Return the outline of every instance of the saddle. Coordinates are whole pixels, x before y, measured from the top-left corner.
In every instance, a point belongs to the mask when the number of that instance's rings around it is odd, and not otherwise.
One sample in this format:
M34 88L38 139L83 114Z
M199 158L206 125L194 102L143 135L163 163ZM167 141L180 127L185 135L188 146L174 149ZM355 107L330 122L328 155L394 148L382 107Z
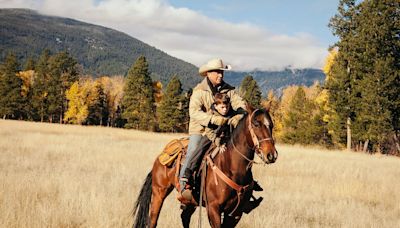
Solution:
M167 144L158 158L160 163L163 165L170 167L174 164L179 155L180 154L184 154L186 151L188 146L189 140L188 136L185 138L175 139L171 141Z
M187 137L183 137L185 138L175 139L169 142L165 147L161 153L158 158L160 163L165 166L170 167L174 166L176 162L181 163L185 160L185 157L189 142L189 138ZM206 148L203 148L203 152L205 152L205 154L212 152L212 158L214 158L216 154L216 145L212 144L210 144L210 146Z

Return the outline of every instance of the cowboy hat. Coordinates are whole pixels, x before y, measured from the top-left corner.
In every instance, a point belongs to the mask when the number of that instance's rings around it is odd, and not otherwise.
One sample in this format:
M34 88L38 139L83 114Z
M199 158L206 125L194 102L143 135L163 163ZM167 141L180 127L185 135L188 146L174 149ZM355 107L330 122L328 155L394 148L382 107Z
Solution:
M213 59L209 61L204 65L199 68L199 74L202 76L206 76L207 74L207 72L214 70L230 70L231 68L231 66L229 65L224 65L221 59Z

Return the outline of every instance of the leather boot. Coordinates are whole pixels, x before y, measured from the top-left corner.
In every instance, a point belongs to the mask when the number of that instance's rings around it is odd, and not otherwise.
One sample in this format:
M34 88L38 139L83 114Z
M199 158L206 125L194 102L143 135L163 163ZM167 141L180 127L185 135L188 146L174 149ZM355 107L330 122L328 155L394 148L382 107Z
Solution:
M191 186L188 183L188 179L186 178L181 178L180 181L181 187L180 185L181 189L179 192L177 197L178 199L181 203L186 205L192 202L193 197L192 194Z

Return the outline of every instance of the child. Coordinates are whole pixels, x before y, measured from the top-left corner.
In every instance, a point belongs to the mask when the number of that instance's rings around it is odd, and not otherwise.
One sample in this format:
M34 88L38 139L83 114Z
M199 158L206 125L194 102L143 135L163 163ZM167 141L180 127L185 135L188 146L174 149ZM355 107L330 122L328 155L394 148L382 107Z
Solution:
M209 126L205 128L205 130L204 135L213 142L216 146L220 148L220 152L225 152L226 148L226 142L229 138L229 130L230 130L228 125L221 126L209 125ZM227 94L217 93L214 97L214 102L212 105L211 109L213 113L211 114L215 115L219 115L229 119L231 117L237 114L236 112L231 109L230 100L230 99Z

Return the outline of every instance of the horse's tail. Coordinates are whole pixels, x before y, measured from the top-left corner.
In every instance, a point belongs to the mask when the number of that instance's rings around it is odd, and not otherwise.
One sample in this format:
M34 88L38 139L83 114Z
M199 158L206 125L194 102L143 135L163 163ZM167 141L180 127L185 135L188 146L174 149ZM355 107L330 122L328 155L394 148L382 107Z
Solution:
M144 183L141 189L138 197L134 205L133 212L132 210L132 215L134 218L134 223L132 227L135 228L143 228L148 226L149 222L149 211L152 193L152 172L150 171L146 178Z

